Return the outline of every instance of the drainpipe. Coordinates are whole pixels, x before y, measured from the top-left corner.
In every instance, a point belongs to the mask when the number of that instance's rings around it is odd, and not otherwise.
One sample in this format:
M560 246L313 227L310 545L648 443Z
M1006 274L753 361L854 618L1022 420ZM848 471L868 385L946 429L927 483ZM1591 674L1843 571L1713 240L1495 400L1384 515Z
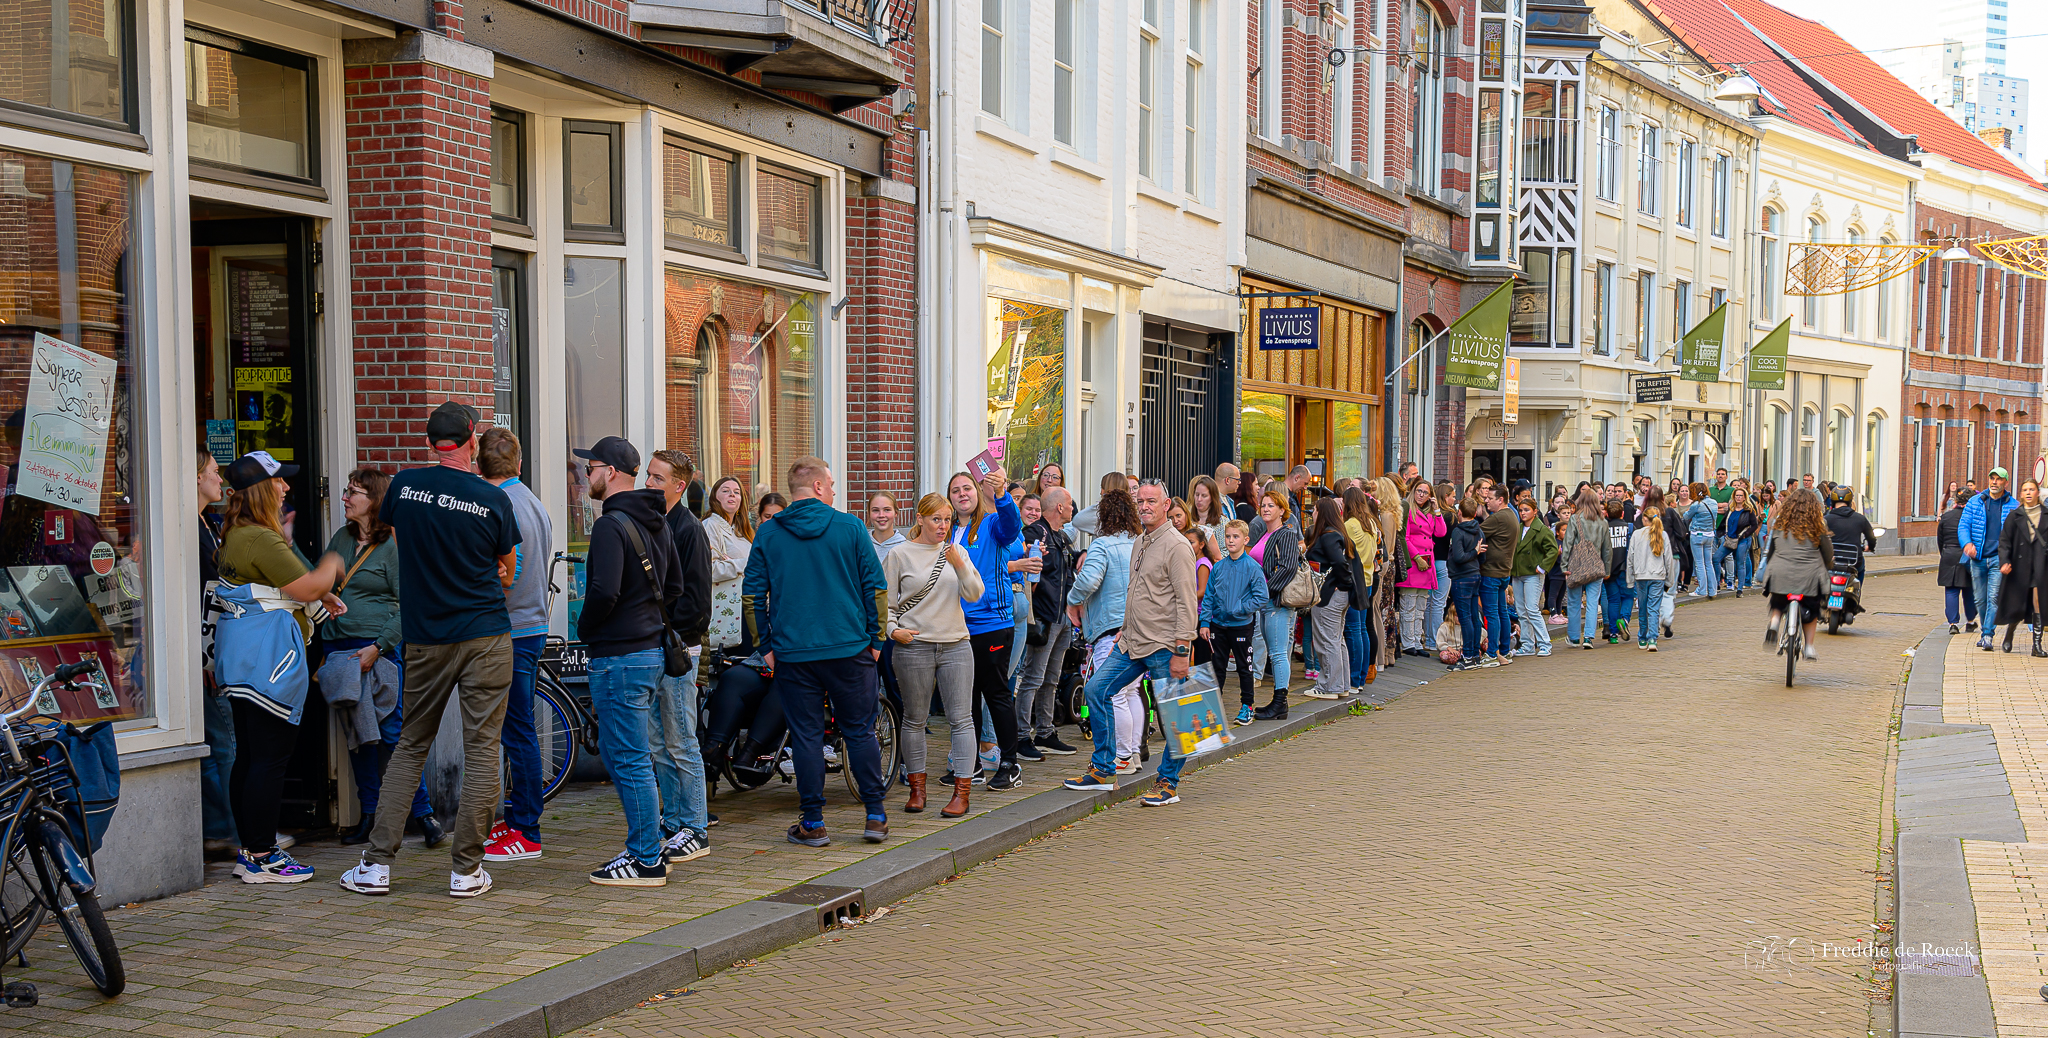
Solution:
M934 186L940 195L933 219L937 236L936 317L932 344L937 385L939 431L928 459L923 485L938 485L956 455L955 445L957 398L957 331L959 307L957 285L959 221L958 206L958 129L952 55L956 5L938 3L931 8L937 15L932 76L938 88L938 109L933 113L936 136Z

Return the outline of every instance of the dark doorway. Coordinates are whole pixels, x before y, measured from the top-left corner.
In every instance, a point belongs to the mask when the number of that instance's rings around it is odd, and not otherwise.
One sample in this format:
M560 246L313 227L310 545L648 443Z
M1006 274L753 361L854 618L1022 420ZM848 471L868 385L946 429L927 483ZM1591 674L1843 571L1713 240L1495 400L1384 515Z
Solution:
M1190 479L1213 470L1228 454L1218 446L1218 437L1230 418L1217 358L1234 347L1229 336L1149 321L1143 325L1140 419L1142 446L1139 473L1146 477L1164 479L1173 497L1184 495Z

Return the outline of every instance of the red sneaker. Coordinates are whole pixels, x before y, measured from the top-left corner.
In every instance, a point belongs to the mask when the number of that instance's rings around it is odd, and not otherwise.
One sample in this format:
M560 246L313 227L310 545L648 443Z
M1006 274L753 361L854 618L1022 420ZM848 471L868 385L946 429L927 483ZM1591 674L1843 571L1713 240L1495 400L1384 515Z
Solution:
M484 857L487 862L499 863L535 859L542 857L542 849L539 843L529 840L520 832L508 829L494 834L487 840Z

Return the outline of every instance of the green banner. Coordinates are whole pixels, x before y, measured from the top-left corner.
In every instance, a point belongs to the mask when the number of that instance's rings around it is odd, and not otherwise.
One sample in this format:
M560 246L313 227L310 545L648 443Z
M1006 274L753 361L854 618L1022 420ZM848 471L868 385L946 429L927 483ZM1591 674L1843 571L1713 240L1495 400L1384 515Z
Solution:
M1501 390L1509 319L1512 303L1511 289L1514 282L1505 282L1457 320L1447 332L1449 346L1444 380L1446 385L1493 391Z
M1750 349L1746 366L1746 386L1750 389L1781 390L1785 388L1785 375L1790 342L1789 316Z
M1686 333L1679 342L1680 379L1699 382L1720 382L1724 349L1724 335L1727 304L1723 303Z

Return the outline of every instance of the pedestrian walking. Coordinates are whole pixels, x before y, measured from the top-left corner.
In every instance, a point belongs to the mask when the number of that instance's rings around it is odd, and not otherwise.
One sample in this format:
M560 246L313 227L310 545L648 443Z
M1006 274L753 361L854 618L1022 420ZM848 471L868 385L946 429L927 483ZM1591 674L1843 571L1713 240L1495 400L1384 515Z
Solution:
M1944 589L1946 617L1951 635L1976 631L1978 615L1970 581L1970 569L1963 555L1959 530L1964 512L1963 491L1952 490L1937 524L1937 541L1940 557L1937 584Z
M1282 488L1269 486L1259 499L1260 516L1248 529L1252 542L1250 554L1259 562L1267 579L1269 603L1259 617L1260 639L1265 648L1265 657L1272 669L1274 692L1269 703L1253 712L1257 720L1285 720L1287 716L1291 656L1296 610L1279 604L1280 595L1302 564L1300 532L1293 519L1289 497Z
M1198 613L1194 555L1185 538L1172 528L1169 518L1169 498L1162 481L1144 479L1133 494L1143 531L1132 548L1125 623L1104 666L1093 674L1086 687L1094 747L1088 771L1065 782L1065 787L1082 791L1115 788L1114 742L1110 695L1144 675L1168 689L1186 680ZM1162 749L1153 790L1140 799L1143 806L1166 806L1179 802L1178 781L1185 760L1175 754L1170 740Z
M414 790L451 699L456 702L462 727L463 775L459 809L454 821L449 895L466 899L489 891L492 881L482 862L485 841L504 791L500 774L501 730L514 669L507 592L514 582L520 533L509 495L476 474L478 411L450 400L437 407L425 423L426 438L437 454L437 465L405 470L394 476L380 508L379 519L393 528L399 551L406 715L397 747L385 772L369 847L340 881L345 890L372 896L390 893L390 864L395 860Z
M1558 569L1558 548L1549 526L1541 520L1532 497L1517 505L1523 528L1515 549L1512 574L1516 607L1520 618L1523 643L1516 655L1547 657L1551 655L1552 646L1542 602L1546 572Z
M1216 642L1216 658L1235 662L1240 680L1240 708L1232 724L1243 727L1254 720L1254 673L1251 662L1251 650L1259 615L1269 604L1268 587L1263 568L1250 554L1250 524L1234 519L1225 523L1225 557L1215 564L1198 611L1199 637Z
M1007 479L999 468L978 483L965 472L957 473L948 481L947 497L956 511L952 541L964 547L982 577L984 593L963 605L974 647L977 723L986 716L993 726L998 758L986 781L990 791L1014 789L1022 778L1016 755L1016 708L1008 673L1018 612L1011 581L1012 544L1020 538L1023 522L1017 503L1002 491Z
M1134 500L1127 491L1110 490L1098 501L1096 523L1099 533L1090 544L1076 572L1067 596L1069 618L1081 628L1087 651L1084 661L1084 678L1105 666L1125 622L1129 589L1131 552L1141 531ZM1134 678L1127 686L1112 690L1111 707L1114 717L1114 767L1118 774L1135 772L1143 716Z
M1628 548L1627 579L1634 590L1638 617L1638 647L1657 652L1657 633L1663 597L1667 590L1677 586L1681 572L1674 539L1661 519L1661 506L1652 503L1645 505L1641 514L1647 518L1642 527L1633 534Z
M1031 584L1031 613L1026 655L1017 690L1018 756L1025 761L1042 761L1047 753L1066 757L1079 751L1059 738L1054 721L1063 661L1074 639L1074 625L1068 622L1067 602L1079 557L1065 531L1073 514L1072 496L1062 487L1052 486L1040 497L1041 513L1038 520L1026 526L1022 539L1038 549L1041 566L1036 582Z
M281 531L282 503L295 467L259 450L237 459L223 470L230 489L217 561L219 578L216 590L215 678L233 709L235 756L228 789L240 844L232 871L244 884L305 882L315 870L298 862L279 845L277 823L285 773L297 741L310 679L304 661L313 626L306 607L316 605L341 616L347 608L331 590L344 574L343 557L329 552L310 570ZM419 782L417 772L405 790Z
M788 841L818 848L831 843L824 822L824 717L827 701L847 751L842 766L851 768L866 812L865 841L887 840L886 781L873 725L879 710L878 666L888 590L868 532L857 518L834 509L836 484L828 464L807 456L790 465L788 479L794 503L768 527L759 527L744 579L747 620L751 636L775 680L789 728L801 816L786 832Z
M2048 656L2042 645L2041 612L2040 601L2043 588L2048 585L2048 529L2044 529L2040 484L2028 478L2020 483L2019 506L2008 518L2001 532L2000 553L2001 590L1998 614L2005 621L2006 631L2002 644L2002 651L2011 652L2014 634L2020 622L2026 622L2033 631L2033 657Z
M1362 584L1357 549L1346 534L1342 511L1335 499L1326 497L1315 502L1312 522L1303 539L1309 546L1304 559L1324 576L1318 603L1309 610L1321 669L1316 685L1304 694L1314 698L1328 700L1341 699L1357 690L1352 683L1345 624L1350 601Z
M1598 632L1599 599L1610 571L1611 543L1599 492L1590 485L1581 489L1571 515L1565 524L1559 546L1560 570L1564 573L1566 586L1565 599L1568 643L1590 650Z
M1429 626L1428 619L1432 601L1444 570L1439 566L1438 545L1448 536L1448 528L1429 483L1417 479L1411 484L1410 503L1405 536L1408 553L1414 561L1399 585L1402 652L1424 658L1434 654L1434 627Z
M534 721L534 690L539 662L549 632L552 595L549 585L553 538L552 521L547 508L519 476L523 466L523 446L510 429L494 425L479 438L479 473L508 496L521 539L514 556L514 581L506 596L513 653L513 672L501 734L507 781L503 815L486 838L484 861L495 863L536 859L542 856L541 818L543 781L541 753Z
M1515 551L1522 530L1518 512L1509 506L1503 489L1496 483L1490 483L1481 490L1482 517L1480 524L1484 537L1480 547L1480 605L1486 637L1482 663L1489 661L1494 665L1506 665L1512 662L1510 635L1510 613L1506 599L1512 582Z
M745 492L742 482L735 476L725 476L714 482L709 495L708 513L703 521L708 545L712 554L712 617L707 641L713 649L751 648L743 618L742 581L752 548L754 525L745 504Z
M1991 469L1985 491L1971 497L1965 506L1959 525L1963 554L1969 562L1970 581L1980 623L1979 649L1990 651L2000 603L2001 566L1998 554L2003 524L2018 504L2007 492L2009 474L2003 466Z
M1815 629L1823 601L1821 597L1834 566L1832 546L1818 493L1802 486L1788 489L1779 499L1772 522L1771 554L1767 559L1768 578L1763 587L1769 597L1769 618L1764 638L1766 648L1777 645L1789 603L1788 594L1802 594L1800 622L1804 629L1804 659L1816 660Z
M1610 547L1610 568L1608 578L1604 585L1603 618L1609 644L1617 644L1625 638L1633 609L1633 590L1627 579L1628 548L1635 528L1633 520L1624 516L1626 499L1609 499L1605 506Z
M927 717L935 688L943 702L951 732L949 755L952 797L940 813L947 818L966 814L977 754L974 707L974 654L962 601L980 599L983 581L964 548L950 541L955 510L944 496L929 493L918 502L916 533L881 562L890 605L885 630L895 646L892 655L904 697L899 738L910 793L904 810L919 814L927 808Z
M647 460L646 488L661 493L666 507L664 522L680 570L681 594L674 607L673 630L690 650L688 671L680 675L663 674L649 719L648 735L661 807L660 821L664 852L670 864L693 860L710 853L708 792L704 760L697 730L699 718L698 656L709 628L713 579L711 551L704 525L685 505L686 475L695 468L692 459L680 450L659 450Z

